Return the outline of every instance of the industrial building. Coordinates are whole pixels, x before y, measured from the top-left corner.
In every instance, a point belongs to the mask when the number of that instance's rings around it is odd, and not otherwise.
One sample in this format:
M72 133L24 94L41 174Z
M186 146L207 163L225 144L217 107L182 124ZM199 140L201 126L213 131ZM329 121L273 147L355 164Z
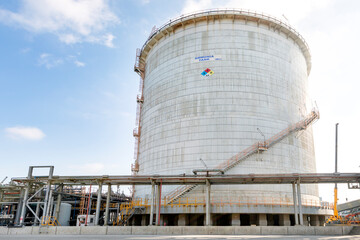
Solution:
M135 70L140 76L140 93L137 98L138 104L137 125L133 132L136 139L135 162L132 168L134 175L190 174L195 170L215 169L217 174L312 173L316 172L312 129L311 125L319 118L319 113L311 103L308 93L308 78L311 68L311 59L309 47L300 34L289 25L271 16L256 12L224 9L225 10L204 11L182 16L165 24L159 28L154 27L152 32L142 48L137 51ZM232 207L231 202L239 202L246 204L260 202L284 205L292 202L293 191L291 186L259 185L255 186L214 186L211 191L211 203L228 204L227 208L214 208L211 223L220 225L245 224L295 225L295 221L290 210L278 210L270 206L255 210L247 207ZM205 187L195 186L163 186L162 195L169 202L204 202ZM164 221L176 225L204 225L204 210L198 209L194 212L171 208L166 210ZM301 187L301 201L311 203L319 208L308 208L304 210L311 217L313 222L323 222L325 215L330 213L320 211L321 206L316 185ZM136 186L133 194L135 199L150 199L151 189L146 186Z
M135 139L135 161L131 168L132 176L54 176L54 166L30 166L28 176L12 178L10 184L0 184L0 225L79 226L103 225L108 226L146 226L150 225L167 226L323 226L326 216L333 214L332 205L319 200L317 183L360 183L360 173L316 174L312 126L320 117L318 109L310 101L307 88L311 64L310 50L302 36L289 25L271 16L256 12L239 10L219 9L183 15L153 30L142 48L137 50L134 71L140 75L140 92L137 98L138 107L136 119L136 127L133 132ZM126 196L113 188L132 185L132 196ZM33 171L36 167L49 169L48 176L34 176ZM51 230L39 228L39 234Z

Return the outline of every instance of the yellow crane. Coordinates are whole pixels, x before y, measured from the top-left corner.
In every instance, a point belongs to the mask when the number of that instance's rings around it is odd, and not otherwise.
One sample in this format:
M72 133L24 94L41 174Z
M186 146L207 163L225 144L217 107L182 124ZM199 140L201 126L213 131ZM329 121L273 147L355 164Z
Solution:
M327 219L326 224L340 224L344 223L345 219L344 221L341 216L339 216L337 208L337 199L338 201L337 194L337 183L335 183L334 192L334 213L331 217ZM337 173L337 153L338 143L337 145L338 139L338 127L339 123L336 123L335 138L335 173Z

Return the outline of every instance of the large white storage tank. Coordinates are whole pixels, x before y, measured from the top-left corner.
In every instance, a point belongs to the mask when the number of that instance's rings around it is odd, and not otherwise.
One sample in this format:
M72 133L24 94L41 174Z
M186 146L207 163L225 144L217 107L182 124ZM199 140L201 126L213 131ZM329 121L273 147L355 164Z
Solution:
M209 168L215 168L228 159L257 142L267 139L306 117L312 110L308 94L308 77L311 67L309 48L303 38L294 29L274 18L253 12L233 10L218 10L190 14L169 22L154 32L142 48L138 60L136 71L140 72L144 80L141 101L140 128L135 131L139 139L138 153L135 168L138 175L167 174L192 174L193 169L204 168L201 158ZM291 134L267 150L248 157L227 172L227 174L296 173L316 172L312 126L303 131ZM239 186L212 186L212 200L225 202L236 198L251 201L257 201L268 197L292 203L292 186L278 185L257 185ZM302 186L302 201L319 201L317 185ZM148 198L151 192L150 187L136 186L135 197ZM198 187L183 197L201 196L202 188ZM169 194L175 187L163 186L163 196Z

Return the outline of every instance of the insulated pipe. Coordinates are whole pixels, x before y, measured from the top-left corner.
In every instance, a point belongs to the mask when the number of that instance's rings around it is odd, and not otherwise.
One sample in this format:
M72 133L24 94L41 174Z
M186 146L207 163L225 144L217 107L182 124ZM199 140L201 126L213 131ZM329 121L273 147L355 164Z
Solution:
M300 182L297 182L297 189L298 199L299 215L300 225L304 225L303 222L303 215L302 208L301 197Z
M112 185L108 184L108 189L106 201L106 206L105 213L104 226L107 226L108 225L109 215L109 206L110 202L111 190L111 186Z
M96 207L95 220L95 225L99 225L100 208L101 204L101 197L102 187L102 183L100 182L98 186L97 201Z
M293 195L294 209L294 213L295 225L299 225L298 209L297 202L297 196L296 191L295 182L292 183Z

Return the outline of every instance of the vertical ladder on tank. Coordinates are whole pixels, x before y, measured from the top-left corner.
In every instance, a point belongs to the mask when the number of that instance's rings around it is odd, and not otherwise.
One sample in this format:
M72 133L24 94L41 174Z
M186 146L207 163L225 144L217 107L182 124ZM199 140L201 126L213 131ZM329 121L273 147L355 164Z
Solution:
M292 125L276 134L263 142L257 142L227 160L223 162L215 168L217 169L221 169L225 172L236 166L240 161L244 160L255 153L266 150L280 141L291 134L299 131L306 130L308 126L314 123L320 117L318 109L313 109L309 115L308 115L302 120ZM175 201L195 188L198 185L186 185L184 186L180 186L171 192L166 196L168 202L173 202Z
M136 126L133 131L133 135L135 139L134 156L134 160L135 158L134 164L131 165L132 175L136 176L139 170L139 164L138 160L139 156L139 150L141 131L141 115L142 107L144 100L143 95L143 91L145 72L145 64L143 60L141 60L141 50L137 48L134 67L134 71L139 74L140 78L139 90L139 94L137 96L137 109L135 126ZM135 191L134 185L132 188L132 195L134 195Z

